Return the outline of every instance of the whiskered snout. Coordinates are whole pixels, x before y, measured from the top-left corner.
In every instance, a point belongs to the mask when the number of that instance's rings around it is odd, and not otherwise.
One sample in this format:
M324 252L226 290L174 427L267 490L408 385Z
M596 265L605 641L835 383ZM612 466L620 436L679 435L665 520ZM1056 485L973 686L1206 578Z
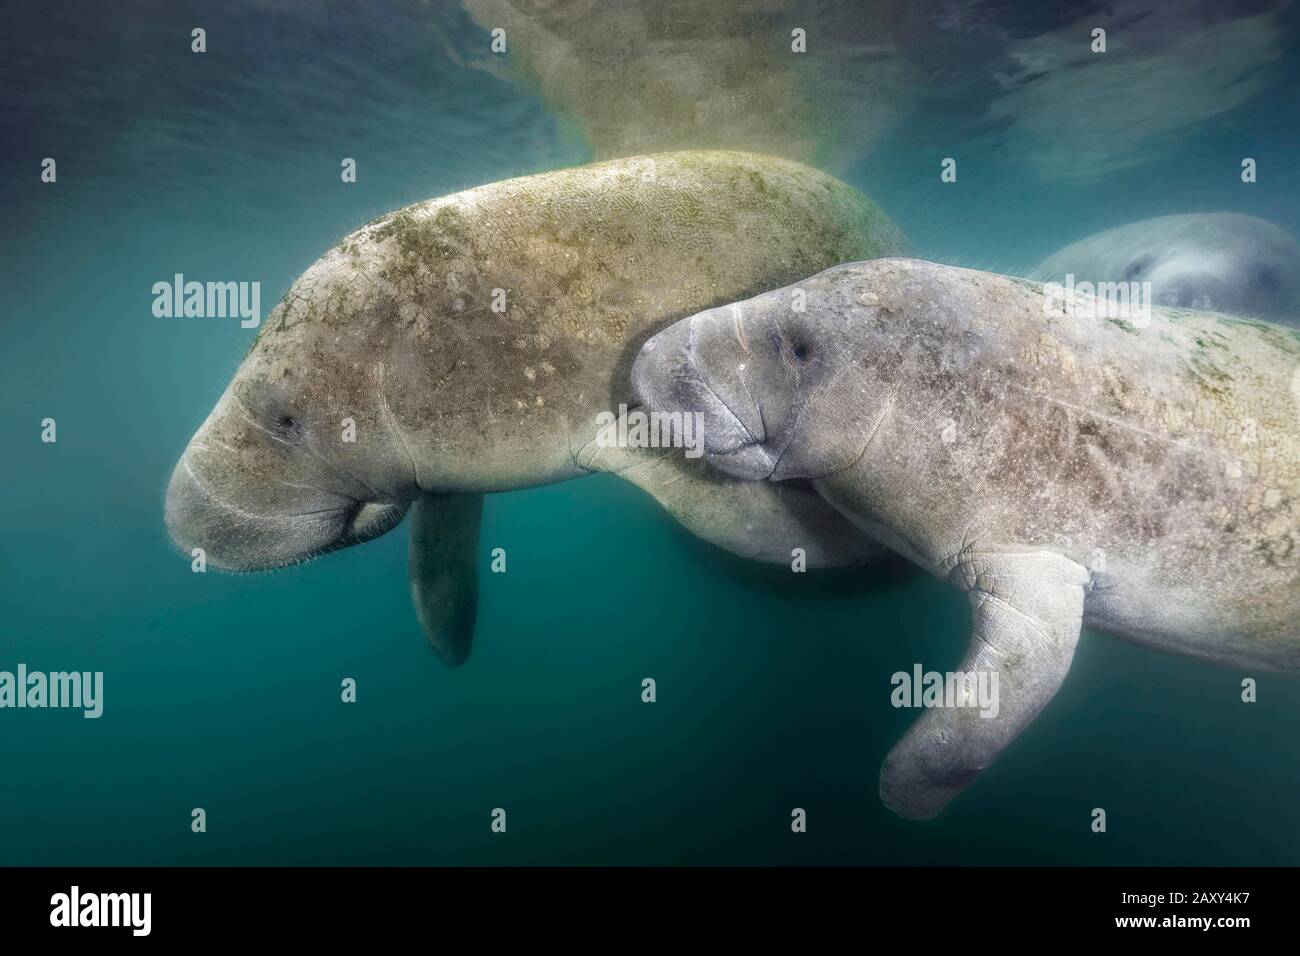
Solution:
M643 346L633 366L633 383L639 399L649 412L700 416L704 450L710 465L730 476L744 480L762 480L772 475L773 461L765 446L766 436L761 411L744 386L745 356L719 339L718 309L676 323L649 339Z
M170 538L187 556L201 548L206 562L216 568L235 571L257 571L293 564L324 552L377 537L399 523L407 508L406 502L363 502L342 494L281 484L278 495L267 495L259 483L241 480L241 476L221 468L191 445L175 467L166 495L165 518Z
M222 569L244 571L265 569L289 564L337 539L343 532L357 503L335 495L315 503L319 506L296 512L276 512L257 509L257 505L217 476L204 475L191 450L186 452L175 468L167 491L165 511L167 529L174 543L187 554L202 548L207 563Z

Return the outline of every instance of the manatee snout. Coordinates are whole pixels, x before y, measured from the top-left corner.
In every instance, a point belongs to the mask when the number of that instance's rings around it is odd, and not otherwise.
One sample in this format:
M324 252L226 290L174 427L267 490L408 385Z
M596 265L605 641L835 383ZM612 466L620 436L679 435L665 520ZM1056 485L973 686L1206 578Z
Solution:
M790 286L765 292L746 300L707 310L672 324L646 342L633 366L634 386L643 405L651 413L700 413L707 463L728 476L742 480L820 478L850 464L864 449L836 439L838 427L864 419L876 419L887 410L886 395L863 380L859 370L865 332L883 321L877 313L902 314L908 300L906 284L916 267L908 259L881 259L835 266Z
M341 498L335 505L309 514L269 514L250 512L222 499L199 478L187 452L177 464L167 490L165 516L168 532L176 546L189 555L195 549L202 549L206 562L218 568L229 570L256 570L274 567L289 563L305 552L313 552L340 537L355 505Z
M633 365L633 383L639 400L651 415L695 415L702 428L704 452L710 464L727 475L744 480L762 480L772 475L774 462L768 450L762 412L744 386L745 356L720 339L720 310L711 310L673 324L646 341Z
M270 469L263 455L253 460L233 454L230 446L219 445L210 422L195 436L173 470L165 500L165 522L172 541L186 556L201 548L205 562L217 568L234 571L257 571L290 565L331 550L377 537L396 525L406 513L408 502L366 501L343 490L330 489L304 475Z

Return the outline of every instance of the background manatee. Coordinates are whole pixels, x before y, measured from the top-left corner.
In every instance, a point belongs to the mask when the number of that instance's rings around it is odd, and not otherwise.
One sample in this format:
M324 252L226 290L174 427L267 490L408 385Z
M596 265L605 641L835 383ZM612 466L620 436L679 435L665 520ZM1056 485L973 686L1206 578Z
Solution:
M1201 213L1155 217L1104 231L1074 243L1049 256L1030 273L1034 280L1064 282L1068 273L1074 275L1074 282L1150 282L1153 304L1262 318L1294 327L1300 324L1300 244L1277 226L1257 218L1234 213Z

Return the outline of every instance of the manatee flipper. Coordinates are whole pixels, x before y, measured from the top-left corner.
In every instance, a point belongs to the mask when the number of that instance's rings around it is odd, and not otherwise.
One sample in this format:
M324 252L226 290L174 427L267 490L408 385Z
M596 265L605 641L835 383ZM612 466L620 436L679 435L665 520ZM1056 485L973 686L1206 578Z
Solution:
M965 552L958 559L949 579L968 594L973 610L973 635L960 671L998 675L988 717L972 698L967 706L928 708L887 756L881 771L880 792L883 802L898 815L911 819L930 819L992 762L1053 698L1068 670L1080 635L1085 589L1091 577L1086 568L1051 552L1011 553Z
M478 548L484 495L475 493L423 494L411 508L408 571L412 596L420 624L432 648L445 665L462 664L470 654L476 618L478 594Z

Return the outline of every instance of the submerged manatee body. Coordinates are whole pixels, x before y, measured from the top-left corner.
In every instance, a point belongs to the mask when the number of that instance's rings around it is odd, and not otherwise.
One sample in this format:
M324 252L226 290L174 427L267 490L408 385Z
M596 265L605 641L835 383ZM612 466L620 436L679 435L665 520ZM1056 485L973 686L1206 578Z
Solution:
M1161 216L1106 230L1072 244L1049 256L1030 273L1030 278L1044 282L1063 282L1072 274L1076 283L1149 282L1154 305L1249 316L1295 327L1300 324L1300 244L1273 223L1235 213L1202 213Z
M708 462L738 480L806 480L856 526L969 595L975 630L962 672L997 675L1001 704L992 718L964 706L928 710L893 750L882 768L881 796L900 815L933 817L1045 707L1066 675L1083 624L1157 648L1253 668L1300 670L1300 400L1290 390L1300 364L1300 333L1271 323L1175 309L1155 308L1149 326L1064 315L1034 282L914 260L883 259L835 267L790 287L690 317L649 339L633 369L639 394L648 408L703 413Z
M481 502L446 499L541 485L599 471L618 472L649 492L694 533L745 557L788 561L792 546L805 548L812 566L868 562L881 549L848 529L809 487L771 488L724 481L680 449L607 448L597 440L597 415L634 402L627 371L640 343L662 326L701 309L774 288L838 262L899 252L903 239L881 211L849 186L801 164L742 152L676 152L614 161L497 183L397 210L350 234L307 270L268 317L250 353L177 464L167 495L166 518L172 537L181 548L203 547L214 566L249 571L288 564L384 533L416 502L410 567L414 597L435 648L449 663L464 659L473 625L473 551Z

